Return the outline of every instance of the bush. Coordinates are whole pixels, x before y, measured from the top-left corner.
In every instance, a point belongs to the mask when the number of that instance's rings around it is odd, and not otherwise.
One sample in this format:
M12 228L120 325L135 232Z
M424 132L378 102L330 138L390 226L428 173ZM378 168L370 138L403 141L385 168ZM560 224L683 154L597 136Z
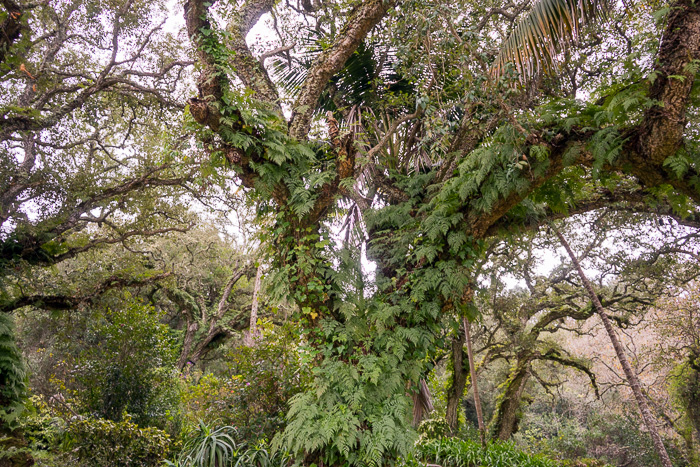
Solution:
M97 418L103 418L120 422L124 413L129 413L140 426L154 426L164 429L168 424L170 415L178 403L178 385L174 363L177 355L175 342L170 335L168 326L160 323L161 314L152 307L132 300L117 310L108 310L101 319L92 325L88 332L89 347L83 351L75 373L75 378L82 388L76 394L83 410Z
M183 392L182 401L191 424L196 425L200 419L208 424L229 425L236 427L239 437L249 443L253 443L261 439L270 439L284 427L288 400L305 386L309 379L308 369L303 368L296 346L298 338L290 328L274 328L268 324L262 324L263 334L256 342L256 346L241 346L234 349L228 354L229 376L206 375Z
M72 423L68 429L69 445L80 460L93 467L148 467L161 465L169 450L171 442L169 435L163 431L152 427L140 428L126 417L122 422L115 422L104 419L86 419Z
M261 467L284 466L288 465L289 456L281 452L272 453L266 440L260 440L250 446L240 440L238 431L235 427L227 426L212 427L200 421L199 426L188 434L183 449L174 461L165 461L166 465L173 467L222 467L226 466L245 467Z
M418 431L421 436L420 439L438 439L447 436L450 431L448 424L444 418L435 418L422 421L418 428Z
M479 443L469 440L465 441L452 438L443 438L434 440L428 440L417 444L416 452L412 458L405 461L406 467L423 466L427 463L438 464L445 467L554 467L558 464L542 455L532 455L519 450L511 443L491 443L484 449Z

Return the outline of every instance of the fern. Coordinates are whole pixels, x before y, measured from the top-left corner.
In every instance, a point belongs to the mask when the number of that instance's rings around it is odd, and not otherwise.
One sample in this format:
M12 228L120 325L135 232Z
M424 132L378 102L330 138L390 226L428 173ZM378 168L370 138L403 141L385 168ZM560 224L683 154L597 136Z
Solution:
M4 426L12 427L22 409L22 403L26 395L26 371L21 353L15 342L13 321L11 315L0 313L0 404L4 409L0 414L0 432Z

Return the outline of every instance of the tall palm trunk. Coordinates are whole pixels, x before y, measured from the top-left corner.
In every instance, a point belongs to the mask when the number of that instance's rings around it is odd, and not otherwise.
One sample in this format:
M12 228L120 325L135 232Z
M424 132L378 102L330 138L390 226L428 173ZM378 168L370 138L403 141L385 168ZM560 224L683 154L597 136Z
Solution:
M478 424L479 433L482 446L486 446L485 435L485 429L477 382L477 374L474 363L471 338L470 333L470 323L466 317L464 317L463 322L465 329L465 334L466 338L468 359L473 392Z
M643 420L651 436L656 451L659 456L664 467L672 467L672 463L664 446L660 435L655 424L653 416L647 404L641 389L640 381L628 361L621 344L603 307L591 284L588 280L583 271L569 244L560 232L555 228L553 229L572 261L579 275L582 282L594 305L596 312L600 317L609 336L613 346L635 398Z

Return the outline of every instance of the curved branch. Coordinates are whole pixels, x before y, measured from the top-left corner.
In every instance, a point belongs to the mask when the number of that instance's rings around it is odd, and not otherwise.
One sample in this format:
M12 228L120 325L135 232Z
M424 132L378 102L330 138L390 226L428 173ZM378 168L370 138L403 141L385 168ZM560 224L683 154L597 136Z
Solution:
M55 311L75 309L79 305L92 303L102 294L111 289L119 289L127 287L137 287L155 283L172 275L171 271L155 275L145 278L121 278L117 276L112 276L96 286L94 290L88 295L40 295L23 296L8 302L0 304L0 312L4 313L8 313L26 306L32 306L46 310Z
M254 58L246 42L246 37L251 28L258 22L262 15L272 10L275 0L249 0L235 14L227 29L230 35L231 45L234 52L231 59L237 74L244 84L255 92L257 98L273 105L281 116L282 110L279 104L279 95L261 61Z
M331 77L340 71L371 29L382 20L387 13L395 4L397 0L369 0L362 3L351 12L350 18L344 28L338 33L337 38L329 48L320 54L310 69L293 109L290 125L290 136L299 140L305 139L310 129L312 117L319 98Z
M535 358L541 360L547 360L555 362L565 366L573 368L586 374L590 380L596 396L596 398L600 399L600 394L595 375L588 366L579 361L578 361L564 357L555 349L550 349L549 351Z

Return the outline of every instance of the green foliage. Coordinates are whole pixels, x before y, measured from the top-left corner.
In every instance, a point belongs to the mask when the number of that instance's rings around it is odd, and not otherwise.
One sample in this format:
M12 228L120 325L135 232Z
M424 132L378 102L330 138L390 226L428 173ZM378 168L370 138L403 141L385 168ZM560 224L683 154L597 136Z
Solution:
M183 408L191 424L203 419L205 423L220 423L237 427L237 436L249 443L253 443L260 439L271 439L285 424L285 415L289 400L310 384L310 370L302 360L297 344L299 337L297 332L290 326L275 328L268 322L262 322L260 328L261 336L256 339L254 346L239 346L230 350L225 359L228 369L228 376L205 375L199 379L195 385L187 386L182 393Z
M151 307L134 300L126 302L120 309L109 309L92 324L88 331L88 338L93 344L82 352L74 377L82 389L78 393L78 399L84 410L101 418L118 421L127 413L133 416L135 422L142 425L153 425L165 428L172 410L176 407L178 395L174 363L176 356L176 346L167 326L158 322L162 314Z
M515 436L519 445L561 460L575 466L579 462L583 465L598 465L602 464L623 465L627 463L635 465L658 465L658 460L650 436L645 432L639 431L640 419L633 412L622 415L613 413L603 407L589 407L580 414L573 414L572 408L558 407L554 411L547 405L544 411L531 411L523 420L521 431ZM665 446L672 460L680 462L681 454L670 439L665 439ZM597 463L586 459L597 458Z
M235 427L223 425L215 428L200 421L198 427L190 432L187 436L183 449L174 461L165 460L166 465L173 467L279 467L288 465L289 457L282 452L271 452L266 440L260 440L250 445L238 439L238 432Z
M242 446L239 446L236 441L237 434L235 428L230 426L222 426L217 428L213 428L200 421L199 426L189 436L184 445L182 453L178 465L190 465L194 467L222 467L231 463L238 457L238 453Z
M431 419L427 419L422 421L418 428L418 431L422 437L419 439L438 439L447 436L450 432L449 426L444 418L433 418Z
M511 443L491 443L485 448L475 441L465 441L453 438L442 438L440 439L428 439L418 445L412 459L408 459L404 465L414 467L426 463L436 464L447 467L554 467L558 464L542 455L532 455L519 450Z
M518 71L526 78L531 79L537 74L554 68L556 56L566 44L575 41L578 37L582 28L604 16L609 6L608 2L593 0L540 0L534 4L533 8L525 18L520 21L503 46L492 67L496 76L504 73L507 63L512 63Z
M10 314L0 313L0 436L9 427L14 425L17 417L21 412L23 400L26 394L26 372L22 355L15 341L13 318Z
M39 396L32 396L25 402L25 409L19 421L20 425L20 429L26 440L29 448L36 458L41 451L47 452L58 449L66 438L66 432L68 424L65 419L52 410L43 398Z
M102 419L88 419L72 422L68 430L69 445L81 461L85 462L94 467L151 467L161 465L170 447L171 440L168 434L154 427L140 428L128 418L118 422Z
M671 394L676 399L676 403L680 406L691 426L696 432L700 432L700 356L690 354L687 361L682 363L675 368L672 374Z

